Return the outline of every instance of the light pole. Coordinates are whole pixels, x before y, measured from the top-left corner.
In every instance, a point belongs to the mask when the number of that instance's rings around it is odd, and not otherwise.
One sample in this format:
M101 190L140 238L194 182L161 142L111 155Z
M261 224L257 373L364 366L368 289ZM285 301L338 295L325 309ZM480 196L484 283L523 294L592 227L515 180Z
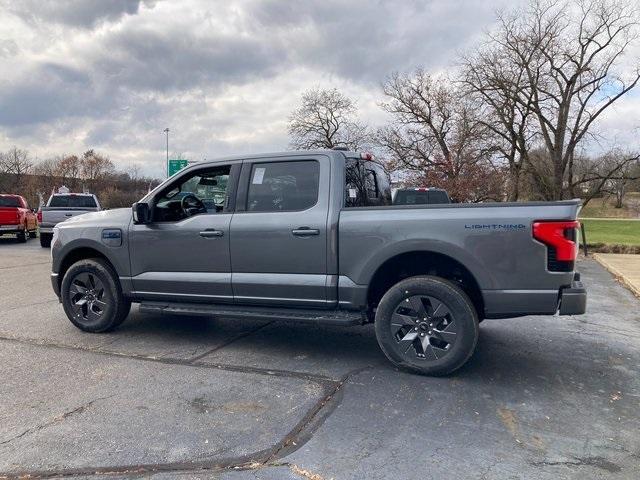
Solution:
M166 135L166 159L165 170L166 176L168 179L169 173L169 163L168 165L169 159L169 129L168 127L163 130L163 131Z

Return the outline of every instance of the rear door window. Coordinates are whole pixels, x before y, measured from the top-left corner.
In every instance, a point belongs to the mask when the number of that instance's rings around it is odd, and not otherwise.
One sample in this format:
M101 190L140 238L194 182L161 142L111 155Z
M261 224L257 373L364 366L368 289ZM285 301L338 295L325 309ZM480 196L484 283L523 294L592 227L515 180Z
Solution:
M389 205L391 204L391 192L387 175L382 166L374 162L367 161L365 162L354 159L347 159L345 165L345 207L359 207Z
M305 210L317 204L319 185L319 164L316 160L264 163L257 163L252 166L247 197L247 212L297 211Z

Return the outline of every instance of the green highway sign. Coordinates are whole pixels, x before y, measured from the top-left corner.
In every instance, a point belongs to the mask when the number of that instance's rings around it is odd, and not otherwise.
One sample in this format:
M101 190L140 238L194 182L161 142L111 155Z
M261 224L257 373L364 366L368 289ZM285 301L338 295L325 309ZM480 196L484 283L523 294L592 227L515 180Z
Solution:
M184 159L169 159L168 168L168 177L172 176L179 171L184 168L188 166L188 160Z

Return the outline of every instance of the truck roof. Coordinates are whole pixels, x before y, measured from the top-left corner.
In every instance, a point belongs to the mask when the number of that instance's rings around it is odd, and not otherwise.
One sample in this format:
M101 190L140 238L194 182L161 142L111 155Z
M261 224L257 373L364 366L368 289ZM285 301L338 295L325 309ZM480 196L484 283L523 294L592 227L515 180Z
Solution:
M93 197L96 195L89 193L74 193L70 192L68 193L55 193L50 196L55 197L75 196L89 196Z
M316 150L296 150L276 152L257 153L241 155L235 155L222 157L200 161L189 166L188 168L198 165L200 166L210 164L239 160L248 160L267 157L271 158L310 155L318 155L322 154L340 158L361 158L361 152L339 150L325 149L318 149Z

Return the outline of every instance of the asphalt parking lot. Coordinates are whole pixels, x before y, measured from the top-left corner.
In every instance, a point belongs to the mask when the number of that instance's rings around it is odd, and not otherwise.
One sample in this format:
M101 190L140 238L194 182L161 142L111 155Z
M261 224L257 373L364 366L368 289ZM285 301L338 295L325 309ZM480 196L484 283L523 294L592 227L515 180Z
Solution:
M272 323L142 315L134 308L128 320L114 333L95 335L81 333L68 322L49 285L49 252L32 239L25 245L1 238L0 251L0 478L18 477L145 478L300 479L581 478L634 479L640 477L640 302L591 259L578 264L589 292L588 314L580 317L527 317L483 322L477 352L460 372L447 378L420 377L395 370L379 351L372 327L319 327Z

